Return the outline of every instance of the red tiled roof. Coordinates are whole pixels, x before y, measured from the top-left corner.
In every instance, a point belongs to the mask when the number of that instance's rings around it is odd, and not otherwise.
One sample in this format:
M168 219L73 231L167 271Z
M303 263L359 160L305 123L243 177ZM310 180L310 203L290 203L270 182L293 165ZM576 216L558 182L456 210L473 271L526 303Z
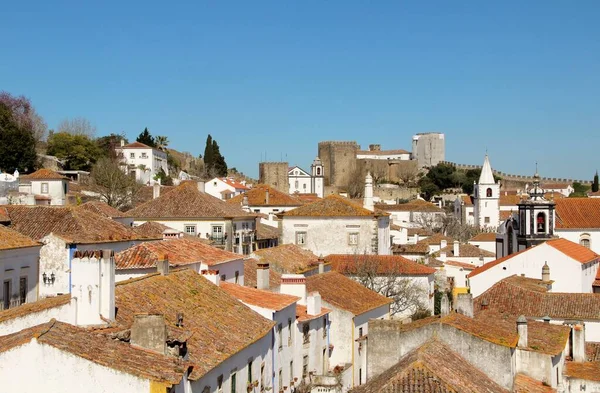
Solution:
M87 210L74 207L40 206L23 206L11 205L5 207L11 219L11 228L33 239L41 239L51 233L70 243L76 243L83 244L117 242L135 240L148 240L131 229L109 218L91 212Z
M28 315L33 314L57 307L59 307L68 304L71 300L71 295L68 294L43 298L34 302L24 304L20 306L7 309L7 310L0 311L0 323L10 320Z
M376 207L381 210L389 212L399 212L397 211L405 212L436 212L443 213L443 209L432 203L425 201L417 199L406 203L400 204L388 205L390 204L377 204Z
M477 266L468 263L453 261L449 260L444 262L443 261L444 265L448 265L462 268L466 270L474 270Z
M97 214L102 215L109 218L118 217L130 217L117 209L101 201L90 201L77 206L81 209L85 209Z
M515 212L511 211L501 210L499 213L499 219L502 221L504 221L510 218Z
M125 269L148 268L155 267L158 261L163 259L165 255L168 256L169 264L173 266L180 266L198 263L203 263L209 266L213 266L219 264L241 259L242 256L207 245L201 242L189 239L181 238L150 242L145 242L137 245L115 254L116 269Z
M518 341L517 329L507 329L506 327L496 324L492 321L484 321L467 317L459 313L452 313L440 319L440 323L451 326L484 340L500 345L508 347L515 348Z
M265 224L259 222L256 227L256 239L259 240L274 239L278 239L281 235L281 229Z
M138 219L148 219L207 218L219 218L253 217L255 216L244 211L240 208L212 196L206 193L199 191L195 182L184 182L167 194L161 194L158 198L150 200L127 212L127 214Z
M587 229L600 228L600 198L563 198L555 201L556 207L556 229Z
M259 307L276 311L280 311L287 307L296 303L301 298L294 296L267 291L225 282L220 282L221 288L234 297L246 304L253 305Z
M174 357L164 355L132 346L128 343L113 339L97 332L60 322L53 319L50 322L23 330L0 338L0 353L30 342L32 339L36 339L38 344L44 344L79 357L108 368L154 381L166 383L173 385L180 382L187 368L187 364Z
M459 255L454 255L454 244L451 244L444 248L439 251L439 253L445 252L447 255L447 257L457 257L455 258L468 257L474 258L481 257L495 257L495 254L489 251L485 250L481 248L467 243L462 243L464 244L459 244Z
M296 309L296 320L301 323L319 318L330 313L331 311L330 309L323 307L321 307L321 311L319 314L315 315L308 315L306 306L297 304Z
M465 206L473 206L473 199L471 196L467 195L463 195L462 197L461 195L462 202L463 202Z
M0 250L5 250L22 248L29 247L41 247L42 244L16 231L6 227L0 224Z
M499 198L499 205L502 206L517 206L521 201L521 196L519 195L508 194L508 195L501 194Z
M436 273L435 269L408 259L398 255L362 255L332 254L325 257L325 261L331 264L333 270L343 274L350 275L356 274L360 272L370 272L385 275L413 276L418 275L430 275Z
M331 305L350 312L355 315L359 315L385 305L389 306L392 300L366 288L357 282L337 272L329 272L327 273L313 275L306 278L306 288L308 292L319 292L323 300Z
M432 393L508 393L508 391L500 386L483 373L445 345L437 340L433 339L404 356L397 364L370 380L365 384L352 389L353 393L385 393L389 392Z
M421 240L416 244L393 245L394 254L429 254L429 245L441 245L441 240L446 240L447 244L452 244L454 241L454 239L439 233L433 235Z
M585 264L595 260L600 257L600 256L589 249L583 246L565 239L561 238L557 239L549 240L545 243L573 259L577 261Z
M530 377L520 373L518 373L515 378L514 385L514 393L552 393L556 392L556 390L540 381L534 379Z
M263 184L254 186L243 194L240 194L228 200L227 203L237 206L241 206L243 201L244 196L247 196L249 206L299 206L303 204L297 199L285 193L279 191L274 188ZM269 197L267 202L267 192Z
M481 233L471 238L469 241L482 242L495 242L496 240L496 233L492 232L487 232L485 233Z
M565 363L566 367L564 373L567 377L575 379L580 379L590 381L595 381L600 382L600 362L575 362L569 361Z
M132 325L135 314L146 313L163 314L169 327L177 324L177 313L184 313L184 327L193 333L187 342L189 360L194 366L189 378L194 382L235 354L241 351L270 333L274 323L262 317L223 290L192 270L183 269L164 276L158 274L148 275L141 278L118 282L115 289L117 312L116 322L126 329Z
M488 304L487 309L514 316L523 315L534 318L541 318L548 316L554 319L563 319L600 320L600 294L590 293L570 293L548 292L542 286L541 280L531 279L524 277L512 276L502 280L495 284L481 295L474 299L474 311L477 315L481 310L481 301L486 300Z
M317 201L321 199L317 194L309 193L304 194L298 193L294 193L292 196L297 199L302 203L300 204L311 203Z
M233 187L237 190L249 190L250 188L243 184L230 178L220 178L220 180L224 182L228 185Z
M23 175L19 178L27 180L67 180L69 179L60 174L49 169L43 168L27 175Z
M363 217L376 216L376 213L364 208L361 206L339 195L330 195L325 198L285 212L279 215L283 217L339 217Z
M272 270L282 273L292 273L290 274L303 273L318 267L318 257L308 250L302 248L294 244L286 244L275 247L262 249L254 251L254 256L262 263L269 263Z
M253 258L249 258L244 261L244 285L252 288L256 288L257 284L257 270L259 261ZM274 269L270 268L269 275L269 282L270 288L275 288L279 286L281 282L281 274Z
M135 142L130 143L123 146L117 146L117 149L123 149L123 148L127 149L138 148L149 149L153 149L157 150L158 149L149 146L140 142L135 141Z
M527 251L537 246L533 246L533 247L525 249L520 251L489 262L483 265L478 267L466 276L468 279L488 270L493 267Z

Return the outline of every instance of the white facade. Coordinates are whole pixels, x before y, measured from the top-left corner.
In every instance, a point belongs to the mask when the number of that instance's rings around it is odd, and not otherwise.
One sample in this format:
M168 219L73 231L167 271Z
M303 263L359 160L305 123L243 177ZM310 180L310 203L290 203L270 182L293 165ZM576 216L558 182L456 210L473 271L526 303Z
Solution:
M126 145L122 141L121 146L116 149L117 155L120 156L124 164L123 168L126 173L134 175L137 181L144 184L152 184L155 182L154 177L159 173L161 168L168 176L168 169L167 156L166 152L145 145L137 142Z
M229 199L243 193L249 189L245 184L240 183L228 178L219 178L217 177L205 183L205 192L210 195L219 199L224 200Z
M570 229L554 228L554 234L560 237L571 241L589 248L596 253L600 254L600 228L580 229Z
M376 153L369 151L359 151L356 156L357 159L385 160L411 160L411 153L406 151L390 150L392 151L376 151Z
M469 289L475 298L504 278L514 275L523 275L527 277L541 279L542 268L546 262L550 269L550 278L552 282L552 292L589 293L593 293L592 284L595 279L599 264L598 260L585 264L575 260L547 244L547 242L509 257L481 272L473 271L474 276L469 277Z
M469 240L468 243L475 246L480 248L480 249L488 251L494 253L496 253L496 242L494 241L475 241Z
M9 197L9 204L31 205L66 205L68 189L68 184L66 179L31 179L26 182L22 182L19 186L19 192L23 194L18 197Z
M30 303L36 301L38 297L38 283L40 246L4 250L0 250L0 281L3 285L2 294L2 302L0 305L0 309L7 309L25 303ZM9 298L4 298L7 294Z
M500 184L495 182L488 156L486 154L478 184L474 188L474 225L483 228L497 228L499 225L499 210Z
M374 218L370 216L360 217L305 217L283 216L282 224L282 244L296 244L311 251L316 255L343 254L347 253L390 255L391 251L389 223L389 218L385 216Z
M291 194L297 193L302 194L316 194L319 198L324 198L324 172L323 165L320 159L316 157L311 166L311 174L297 166L290 168L288 172L289 192Z

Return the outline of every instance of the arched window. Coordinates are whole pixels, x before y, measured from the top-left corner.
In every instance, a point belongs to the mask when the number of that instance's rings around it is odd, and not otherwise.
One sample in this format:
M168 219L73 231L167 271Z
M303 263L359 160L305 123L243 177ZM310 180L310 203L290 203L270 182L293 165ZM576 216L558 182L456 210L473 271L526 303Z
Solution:
M486 192L486 196L488 197L492 197L492 190L491 188L487 188Z
M591 238L589 234L587 233L585 233L580 236L579 244L589 249L591 246Z
M318 167L316 170L316 173L319 177L321 174L321 168Z
M546 217L544 213L543 212L539 212L537 216L537 232L540 233L545 233L546 231Z

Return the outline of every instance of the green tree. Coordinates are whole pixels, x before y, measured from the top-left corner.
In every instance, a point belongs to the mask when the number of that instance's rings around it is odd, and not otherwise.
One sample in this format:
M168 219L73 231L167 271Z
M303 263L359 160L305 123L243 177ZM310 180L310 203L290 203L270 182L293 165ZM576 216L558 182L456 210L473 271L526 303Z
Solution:
M0 169L7 172L13 172L16 168L21 172L32 172L38 167L37 156L35 149L36 141L33 130L30 123L26 122L19 122L12 112L11 107L0 101Z
M438 195L441 191L439 187L435 184L431 178L426 175L419 180L418 184L421 191L421 195L424 199L429 201L434 195Z
M571 197L587 197L587 193L590 189L590 187L582 184L578 182L574 182L572 185L574 190L575 191L568 196Z
M213 144L212 136L209 134L206 141L206 144L204 152L204 163L205 169L207 172L211 169L212 169L214 165L214 161Z
M164 151L168 145L169 144L168 137L166 136L156 136L155 139L156 148L157 148Z
M160 168L157 174L154 176L154 180L160 180L161 185L169 186L173 186L173 182L172 178L167 175L163 169L164 168Z
M109 135L100 137L95 140L96 145L100 151L102 156L107 157L115 157L116 153L115 149L120 146L121 140L123 140L126 145L128 141L124 134L116 134L112 133Z
M453 179L453 175L456 169L453 165L441 163L430 169L426 176L441 190L443 190L455 186Z
M151 135L146 127L143 132L142 131L136 139L136 141L144 144L150 147L156 147L156 143L155 138Z
M90 139L87 135L81 134L73 134L66 132L60 132L49 135L48 140L47 153L65 161L64 168L68 170L79 170L90 171L93 165L103 153L94 141Z
M599 177L598 172L597 170L594 176L593 183L591 189L592 192L598 192L600 188L599 181Z
M217 174L217 176L222 177L227 176L227 165L224 158L220 152L219 146L216 140L213 140L213 152L214 156L213 167Z

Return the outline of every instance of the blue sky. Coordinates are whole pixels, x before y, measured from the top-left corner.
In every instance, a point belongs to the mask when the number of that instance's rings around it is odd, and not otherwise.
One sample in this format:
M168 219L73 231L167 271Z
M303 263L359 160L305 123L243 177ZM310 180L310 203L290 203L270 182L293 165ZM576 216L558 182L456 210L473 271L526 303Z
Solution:
M173 148L202 154L206 137L210 132L219 143L229 165L256 177L260 159L283 160L309 168L321 140L357 140L365 149L369 143L380 143L384 149L410 149L412 133L431 131L445 132L447 159L463 163L481 163L487 147L493 167L506 172L532 173L538 160L542 176L590 178L599 165L596 153L600 144L600 23L600 2L596 1L323 1L202 2L105 1L94 4L78 1L10 2L2 5L0 79L0 90L28 96L52 129L65 117L85 117L97 126L99 135L124 132L133 140L146 126L155 135L168 135Z

